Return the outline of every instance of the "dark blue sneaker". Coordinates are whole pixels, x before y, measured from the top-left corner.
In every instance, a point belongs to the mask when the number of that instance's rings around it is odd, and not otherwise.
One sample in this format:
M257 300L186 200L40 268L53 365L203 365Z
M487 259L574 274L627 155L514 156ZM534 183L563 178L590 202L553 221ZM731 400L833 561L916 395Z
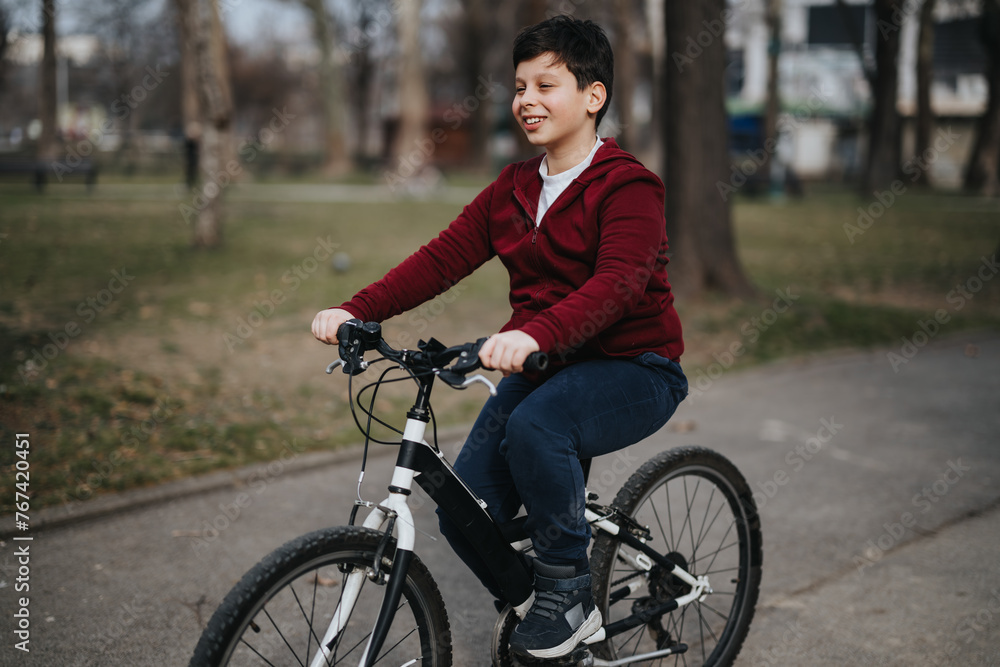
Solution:
M569 654L579 643L599 630L602 625L602 617L593 600L590 573L577 576L574 566L552 566L535 559L535 597L532 605L525 617L513 631L510 641L511 650L523 656L546 659L557 658Z

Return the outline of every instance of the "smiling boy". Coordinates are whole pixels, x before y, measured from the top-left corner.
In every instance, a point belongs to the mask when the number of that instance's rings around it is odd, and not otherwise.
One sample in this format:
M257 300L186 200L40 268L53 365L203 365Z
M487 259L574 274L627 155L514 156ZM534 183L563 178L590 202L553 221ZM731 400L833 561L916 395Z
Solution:
M378 322L413 308L443 292L496 255L510 274L511 319L480 350L481 363L504 373L497 395L488 399L454 466L499 523L510 521L524 506L527 530L534 546L535 599L511 637L512 651L536 658L560 658L601 627L602 617L592 598L588 556L590 529L584 518L585 482L579 461L622 449L650 435L665 424L687 392L687 381L678 363L684 346L667 274L663 183L610 138L601 140L596 133L613 93L613 54L605 33L594 23L560 15L522 31L514 41L515 94L511 110L531 143L545 150L544 155L508 166L441 234L342 306L319 312L312 323L313 335L323 343L336 344L337 327L352 317ZM445 515L440 516L440 529L459 556L498 599L500 589L473 546ZM554 358L544 375L522 373L526 356L540 349Z

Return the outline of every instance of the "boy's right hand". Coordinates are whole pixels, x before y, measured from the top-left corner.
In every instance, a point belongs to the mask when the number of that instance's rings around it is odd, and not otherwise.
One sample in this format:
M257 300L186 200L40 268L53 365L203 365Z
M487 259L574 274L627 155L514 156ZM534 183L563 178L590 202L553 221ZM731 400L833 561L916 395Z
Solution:
M354 318L354 315L343 309L337 308L331 308L319 312L315 317L312 324L312 332L315 338L320 341L329 345L337 345L339 342L337 337L337 333L340 326L349 320Z

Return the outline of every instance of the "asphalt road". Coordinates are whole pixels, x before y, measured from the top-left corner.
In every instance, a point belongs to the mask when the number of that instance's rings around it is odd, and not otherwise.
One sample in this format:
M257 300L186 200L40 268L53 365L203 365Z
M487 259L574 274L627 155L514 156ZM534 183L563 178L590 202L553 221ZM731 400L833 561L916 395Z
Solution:
M635 466L661 449L688 444L711 446L728 456L743 470L761 505L765 551L762 599L739 665L1000 665L1000 361L1000 336L981 335L933 341L894 370L885 351L835 354L740 372L722 372L700 382L702 393L683 404L669 427L617 457L617 467ZM344 523L354 495L358 458L325 465L326 458L290 454L287 461L246 471L241 485L185 485L119 497L119 509L104 516L33 531L31 543L4 540L0 560L0 665L184 665L213 607L246 569L285 540L318 527ZM417 550L443 589L456 643L456 666L488 665L488 639L495 614L489 599L436 536L436 524L427 504L415 513L428 535L418 536ZM15 650L17 556L14 550L30 544L30 653ZM365 495L381 496L393 458L383 455L372 460ZM595 463L592 480L610 480L614 454ZM57 511L37 519L61 520Z

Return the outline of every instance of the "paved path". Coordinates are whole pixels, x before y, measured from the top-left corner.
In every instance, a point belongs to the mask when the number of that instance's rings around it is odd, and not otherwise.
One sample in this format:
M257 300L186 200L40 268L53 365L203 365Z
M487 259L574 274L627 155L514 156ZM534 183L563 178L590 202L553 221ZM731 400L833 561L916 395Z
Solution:
M1000 665L1000 336L942 340L923 349L896 374L883 351L839 354L722 375L699 396L685 403L672 422L694 424L693 431L665 430L627 451L626 461L638 463L663 448L686 444L710 445L733 459L759 494L765 543L764 581L760 605L739 665ZM184 665L213 606L246 569L281 542L311 529L345 522L357 475L354 462L293 472L291 463L258 468L244 486L220 488L37 533L31 545L30 655L13 649L14 542L3 544L0 598L0 665ZM442 543L420 536L417 547L444 591L455 633L457 666L488 665L487 643L493 615L491 604ZM368 480L379 480L393 459L375 458ZM608 479L613 456L595 464L592 480ZM417 510L417 522L436 534L429 506ZM188 537L213 525L222 530L207 539ZM367 495L378 495L382 483L371 482Z

